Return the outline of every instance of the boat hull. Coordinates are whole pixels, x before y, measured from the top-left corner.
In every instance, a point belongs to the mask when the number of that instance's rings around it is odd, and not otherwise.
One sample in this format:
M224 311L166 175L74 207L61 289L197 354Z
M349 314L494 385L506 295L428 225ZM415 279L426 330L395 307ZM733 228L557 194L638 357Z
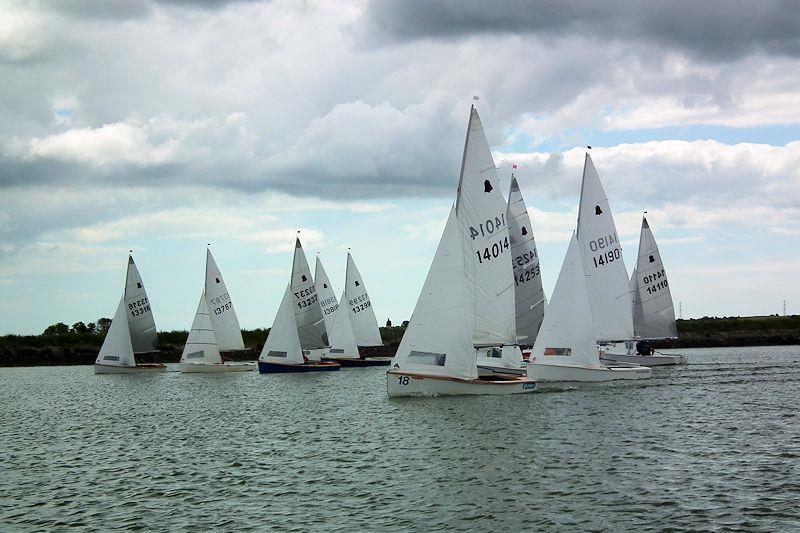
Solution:
M215 364L191 363L180 363L180 369L182 373L218 373L241 372L246 372L253 371L257 366L253 363L241 363L231 362L233 363Z
M330 371L339 371L340 365L336 363L326 362L310 362L302 364L281 364L258 361L258 370L260 374L277 373L296 373L307 372Z
M624 363L632 363L650 367L655 366L660 366L686 364L687 360L685 356L678 354L662 354L647 356L631 354L622 354L603 352L600 358L605 361Z
M646 379L652 377L652 369L648 367L637 366L615 367L610 368L606 367L601 368L546 364L528 362L528 376L540 382L598 382L616 380L631 380Z
M140 364L133 367L116 366L96 364L94 366L94 374L128 374L151 373L157 373L166 372L167 368L165 364L152 363L154 364Z
M347 358L323 357L322 362L334 362L343 367L363 367L388 366L391 362L391 358L368 358L362 359L358 358Z
M527 370L523 367L512 368L501 366L478 364L478 373L479 377L487 377L495 375L502 375L525 376L527 375Z
M468 380L446 377L431 376L390 370L387 374L387 390L389 397L408 397L458 395L491 395L533 393L536 388L536 382L532 379L525 377L508 376L504 379L484 379Z

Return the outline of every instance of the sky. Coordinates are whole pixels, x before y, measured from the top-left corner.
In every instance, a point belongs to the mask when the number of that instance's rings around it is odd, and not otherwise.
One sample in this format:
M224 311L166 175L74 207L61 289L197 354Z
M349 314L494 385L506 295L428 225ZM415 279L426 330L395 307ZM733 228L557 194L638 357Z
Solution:
M800 311L800 3L775 1L637 2L422 0L304 1L0 0L0 333L36 334L55 322L72 323L113 316L123 289L128 250L133 250L160 330L189 329L202 288L206 245L210 243L244 328L270 326L289 276L294 238L298 230L311 265L318 252L336 290L341 292L348 247L360 269L379 321L409 319L455 195L470 105L475 96L505 191L513 164L531 216L546 293L551 293L576 219L583 159L587 144L611 203L629 272L636 254L641 217L645 210L664 259L674 300L683 317L752 315Z

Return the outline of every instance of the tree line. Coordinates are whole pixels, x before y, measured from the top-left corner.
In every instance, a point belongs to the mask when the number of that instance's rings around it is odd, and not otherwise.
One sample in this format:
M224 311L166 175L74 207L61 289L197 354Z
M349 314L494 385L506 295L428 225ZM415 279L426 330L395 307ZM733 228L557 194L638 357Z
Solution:
M47 336L58 335L65 335L73 333L78 334L88 334L105 335L110 327L112 320L109 318L100 318L95 322L85 323L81 321L75 323L71 326L61 322L51 325L44 329L43 335Z

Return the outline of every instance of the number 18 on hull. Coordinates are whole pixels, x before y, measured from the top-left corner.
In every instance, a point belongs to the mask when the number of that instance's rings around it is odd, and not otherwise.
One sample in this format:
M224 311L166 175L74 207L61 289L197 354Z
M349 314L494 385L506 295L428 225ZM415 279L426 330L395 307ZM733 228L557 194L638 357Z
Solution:
M530 378L512 376L481 378L472 380L448 377L417 374L390 370L387 374L387 390L389 397L437 396L446 395L467 395L512 394L533 393L536 388L536 382Z

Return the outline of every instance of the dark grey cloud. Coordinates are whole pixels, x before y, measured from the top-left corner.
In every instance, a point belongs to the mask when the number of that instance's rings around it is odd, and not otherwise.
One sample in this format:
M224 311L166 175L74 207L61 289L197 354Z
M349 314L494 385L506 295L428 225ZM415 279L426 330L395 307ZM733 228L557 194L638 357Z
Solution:
M634 0L614 0L602 2L589 2L578 0L546 0L542 1L510 0L491 2L480 0L371 0L363 14L362 29L373 39L382 40L451 39L477 34L529 34L552 38L575 36L603 41L621 40L648 41L664 46L682 49L694 54L712 59L731 59L759 51L800 56L800 3L786 0L768 0L756 2L748 0L728 0L657 2L642 2Z

